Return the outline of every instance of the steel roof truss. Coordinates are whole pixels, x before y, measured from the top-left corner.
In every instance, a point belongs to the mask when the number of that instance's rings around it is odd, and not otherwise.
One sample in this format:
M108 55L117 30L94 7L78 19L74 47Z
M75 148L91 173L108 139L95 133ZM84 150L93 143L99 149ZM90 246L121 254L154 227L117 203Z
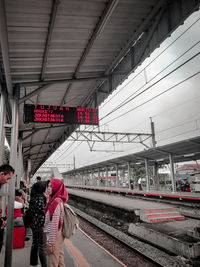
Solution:
M42 80L43 81L45 77L45 73L49 51L52 35L55 23L56 16L57 12L58 5L60 4L60 0L54 0L52 6L52 10L49 25L47 37L45 47L43 59L42 66L42 68L40 80Z
M40 130L45 130L51 128L60 128L61 126L61 128L65 126L66 125L64 124L60 125L52 125L44 127L37 127L38 132ZM31 132L35 130L35 128L28 128L26 129L21 129L18 131L25 132ZM67 124L66 124L67 127L69 125Z
M88 54L96 39L101 33L103 30L106 24L113 12L119 1L120 0L110 0L101 17L91 37L91 38L88 43L77 66L74 75L74 77L76 77L81 67L81 66L84 62Z
M6 14L4 0L0 0L0 41L2 53L3 62L6 79L6 83L8 92L11 96L13 95L13 91L11 75L10 66L9 54L8 35L6 21Z
M146 140L152 136L152 134L142 133L126 133L108 132L104 132L86 131L75 131L68 139L69 141L71 137L73 140L80 141L106 142L117 143L140 143ZM142 141L142 136L147 137L143 140ZM138 138L141 139L138 141L134 140ZM74 135L75 133L75 137Z

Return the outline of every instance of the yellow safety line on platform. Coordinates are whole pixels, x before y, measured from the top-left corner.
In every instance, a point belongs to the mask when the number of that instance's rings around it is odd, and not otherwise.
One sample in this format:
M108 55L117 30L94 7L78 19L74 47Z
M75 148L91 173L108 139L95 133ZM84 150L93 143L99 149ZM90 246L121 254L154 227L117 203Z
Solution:
M108 254L113 258L120 264L124 267L128 267L123 263L117 258L108 251L94 240L89 236L82 230L79 228L80 231L89 239L94 243Z
M65 243L66 246L76 261L79 265L81 267L90 267L86 261L78 251L73 245L70 241L69 239L65 239L64 243Z

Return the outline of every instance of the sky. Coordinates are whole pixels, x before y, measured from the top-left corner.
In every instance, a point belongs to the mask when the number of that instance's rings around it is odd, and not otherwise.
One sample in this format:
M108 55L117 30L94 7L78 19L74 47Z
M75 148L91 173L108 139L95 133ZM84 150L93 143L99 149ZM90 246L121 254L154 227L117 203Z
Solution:
M155 130L156 145L159 146L195 137L200 135L200 114L199 110L200 102L200 92L199 88L200 80L200 36L199 32L200 24L200 10L190 16L183 24L177 28L175 32L162 43L128 78L103 102L99 108L99 116L100 122L99 127L100 131L140 133L150 133L150 116L154 122ZM73 164L75 157L75 162L76 168L137 152L146 149L142 144L117 144L114 148L112 144L98 143L94 145L94 151L91 152L87 142L79 142L65 141L55 153L49 158L47 162L63 164ZM91 126L80 126L80 130L98 130L98 128ZM149 139L145 144L151 147L151 140ZM116 152L105 152L105 150L111 150Z

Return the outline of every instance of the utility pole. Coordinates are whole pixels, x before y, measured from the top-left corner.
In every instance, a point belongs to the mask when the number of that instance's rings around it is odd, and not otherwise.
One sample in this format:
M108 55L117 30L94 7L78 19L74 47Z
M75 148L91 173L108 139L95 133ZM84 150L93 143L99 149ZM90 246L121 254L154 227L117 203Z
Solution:
M74 171L76 169L75 164L75 157L74 155L73 159Z
M151 127L152 141L152 145L154 149L156 147L155 134L154 122L152 121L152 117L150 117Z

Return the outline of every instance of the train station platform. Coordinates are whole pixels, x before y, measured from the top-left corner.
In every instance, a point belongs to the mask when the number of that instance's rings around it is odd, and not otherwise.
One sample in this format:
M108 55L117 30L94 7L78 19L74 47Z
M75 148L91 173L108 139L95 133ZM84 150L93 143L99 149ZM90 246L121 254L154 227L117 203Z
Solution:
M132 199L123 197L121 194L115 195L117 194L108 194L108 191L102 192L87 190L80 190L76 188L67 188L68 193L77 196L100 202L115 207L130 211L134 211L142 209L161 209L170 208L173 206L168 204L163 203L159 203L150 201L146 201L139 199Z
M199 219L195 218L181 216L182 212L179 207L173 204L153 201L150 199L145 199L126 197L120 194L110 194L109 191L101 192L89 190L81 190L77 188L67 188L69 195L72 199L75 197L83 198L102 203L106 205L111 206L118 210L124 210L124 215L126 212L133 212L140 219L129 222L129 228L128 233L138 238L174 253L188 258L195 258L200 256L200 240L196 238L194 230L199 227ZM152 222L144 219L144 213L148 212L149 216L157 218ZM191 205L198 208L193 211L197 214L200 210L200 202ZM173 209L179 210L180 215L173 216ZM184 196L180 192L179 197ZM194 208L188 208L192 211ZM127 191L124 189L123 193ZM77 200L81 202L81 199Z
M154 198L161 198L179 200L183 200L187 201L188 200L193 202L200 201L200 191L199 193L191 192L178 192L166 191L148 190L150 191L144 190L140 191L136 189L132 190L125 188L108 187L92 186L69 185L68 185L67 188L81 189L94 191L105 192L122 194L131 195L141 196L145 197Z
M114 267L121 267L126 265L122 263L107 251L96 243L96 242L91 239L81 230L77 230L75 234L69 239L71 240L66 239L64 249L65 261L65 265L69 267L88 267L92 266L99 267L105 266ZM32 241L30 240L25 242L25 247L22 249L13 249L12 266L15 267L30 267L29 259L30 255L31 245ZM4 266L2 257L0 261L0 266Z

